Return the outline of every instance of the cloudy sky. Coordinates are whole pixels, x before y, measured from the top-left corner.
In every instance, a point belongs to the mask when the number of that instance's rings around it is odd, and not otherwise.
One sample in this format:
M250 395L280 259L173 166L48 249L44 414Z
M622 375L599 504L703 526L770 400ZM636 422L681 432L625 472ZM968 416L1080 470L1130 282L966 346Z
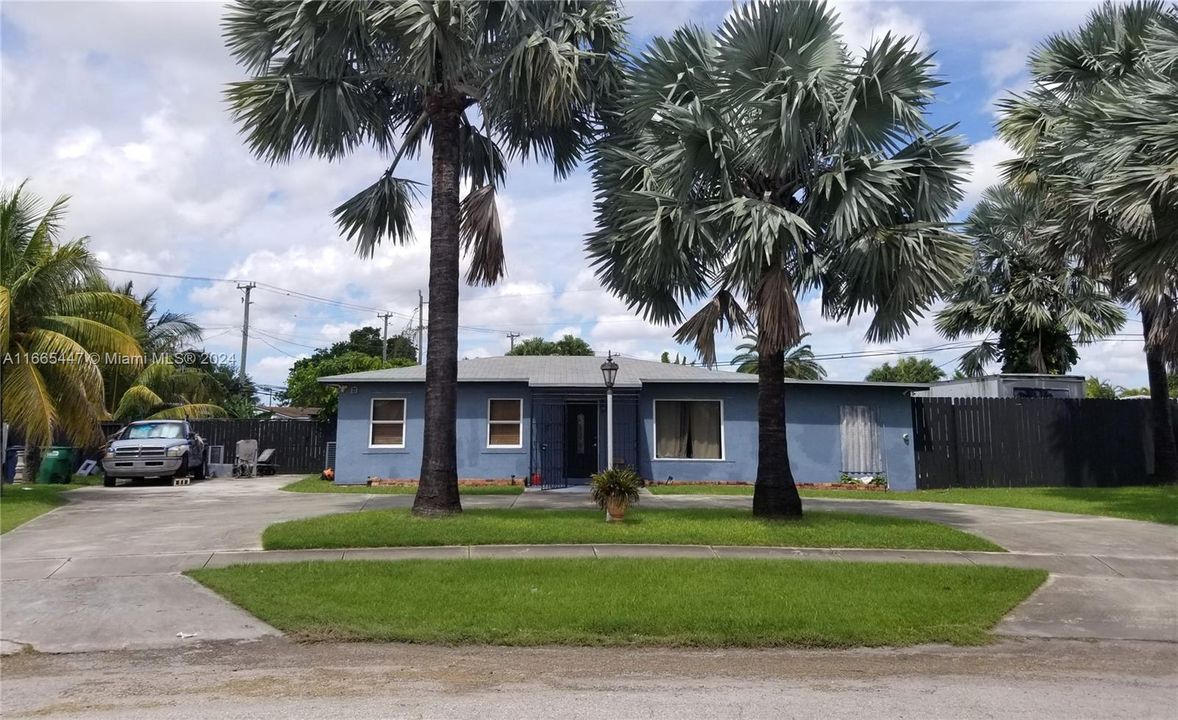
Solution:
M281 385L291 362L365 324L378 325L377 311L391 311L390 333L412 326L418 290L426 290L427 244L380 248L372 260L359 260L333 227L329 210L376 178L387 164L376 152L361 152L333 163L308 158L273 167L250 156L231 123L222 96L226 83L244 77L223 48L219 25L222 7L216 2L66 2L6 0L0 8L0 166L5 186L29 178L29 188L43 196L71 195L67 235L87 235L105 266L133 271L203 277L211 280L184 280L111 272L118 281L133 279L137 290L158 287L163 306L190 313L205 327L208 350L236 354L240 348L242 306L236 281L255 281L247 371L260 383ZM557 184L546 166L513 167L501 202L508 257L507 280L492 289L462 288L460 354L472 358L506 352L509 332L550 337L571 333L585 337L596 350L654 359L664 350L694 357L689 348L675 346L669 328L648 326L600 289L585 262L581 241L592 225L590 181L584 170ZM838 2L845 34L855 48L889 30L920 37L947 81L934 110L935 122L956 122L972 146L976 169L960 217L997 176L995 165L1011 153L993 134L993 100L1026 84L1025 55L1045 36L1078 25L1093 2L941 2ZM870 368L894 356L862 352L920 351L944 343L928 320L892 346L869 345L862 340L867 317L840 324L823 319L814 300L802 300L812 344L834 379L861 379ZM1077 371L1131 387L1146 384L1136 316L1118 339L1083 348ZM689 22L712 26L731 8L731 0L626 3L638 43ZM922 353L951 372L961 349ZM415 218L420 238L427 237L428 213ZM428 172L420 163L405 175L428 181ZM732 358L737 337L718 353L721 360Z

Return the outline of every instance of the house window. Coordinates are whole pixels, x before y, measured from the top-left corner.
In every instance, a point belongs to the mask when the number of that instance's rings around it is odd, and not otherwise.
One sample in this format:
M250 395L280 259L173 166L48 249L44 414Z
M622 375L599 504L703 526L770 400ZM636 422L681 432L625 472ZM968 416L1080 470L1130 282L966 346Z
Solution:
M487 447L492 448L522 448L522 399L489 399L488 404L488 436Z
M718 400L656 400L654 404L655 444L655 459L682 459L723 460L722 423L722 402Z
M875 408L868 406L854 406L846 405L841 407L841 424L842 467L844 473L855 475L872 475L884 472L879 437L879 424Z
M370 422L370 447L395 448L402 448L406 445L404 441L405 421L405 399L372 399Z

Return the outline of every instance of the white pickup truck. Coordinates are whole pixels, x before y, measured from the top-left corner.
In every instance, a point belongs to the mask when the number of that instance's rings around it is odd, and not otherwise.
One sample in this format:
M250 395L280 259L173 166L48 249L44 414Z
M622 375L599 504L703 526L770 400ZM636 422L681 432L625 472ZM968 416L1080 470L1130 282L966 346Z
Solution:
M106 487L114 487L119 478L190 478L200 480L206 478L207 450L204 440L194 432L187 420L144 420L130 423L115 435L106 449L101 463Z

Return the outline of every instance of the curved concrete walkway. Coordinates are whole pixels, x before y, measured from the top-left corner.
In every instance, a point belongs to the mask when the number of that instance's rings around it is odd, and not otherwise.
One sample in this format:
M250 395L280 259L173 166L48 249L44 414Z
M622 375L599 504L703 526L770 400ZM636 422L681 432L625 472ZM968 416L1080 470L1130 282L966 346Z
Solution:
M675 556L680 557L747 557L976 564L1043 568L1052 572L1051 580L998 626L1000 634L1060 638L1129 639L1178 642L1178 528L1134 521L1004 508L872 500L805 500L807 511L835 510L933 520L985 537L1012 551L1008 553L626 545L560 546L495 546L262 552L259 545L262 529L274 522L313 515L411 505L412 496L284 493L277 489L296 477L280 477L249 480L215 480L186 487L87 488L69 493L70 504L0 537L0 576L3 600L0 610L0 638L6 651L28 646L48 652L168 647L200 640L249 640L278 632L179 574L183 570L240 563L320 559ZM465 507L590 507L585 491L464 497ZM749 507L752 498L728 496L645 496L642 507Z

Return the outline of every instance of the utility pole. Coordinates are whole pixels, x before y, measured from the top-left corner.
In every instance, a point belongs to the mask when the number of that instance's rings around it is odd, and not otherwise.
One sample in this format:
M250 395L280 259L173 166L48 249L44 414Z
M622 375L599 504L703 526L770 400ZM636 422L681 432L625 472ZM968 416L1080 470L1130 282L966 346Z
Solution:
M519 333L512 332L508 332L507 336L510 342L510 348L509 352L514 349L514 343L516 338L520 337Z
M242 284L238 284L237 288L244 291L244 313L242 331L242 346L239 367L239 377L243 382L246 377L246 365L248 342L249 315L251 302L250 297L251 291L257 284L253 282Z
M423 309L425 304L421 290L419 290L418 322L417 333L417 340L418 364L424 364L424 320Z
M388 320L391 314L387 312L377 316L383 319L382 346L381 351L382 363L387 362L387 351L388 329Z

